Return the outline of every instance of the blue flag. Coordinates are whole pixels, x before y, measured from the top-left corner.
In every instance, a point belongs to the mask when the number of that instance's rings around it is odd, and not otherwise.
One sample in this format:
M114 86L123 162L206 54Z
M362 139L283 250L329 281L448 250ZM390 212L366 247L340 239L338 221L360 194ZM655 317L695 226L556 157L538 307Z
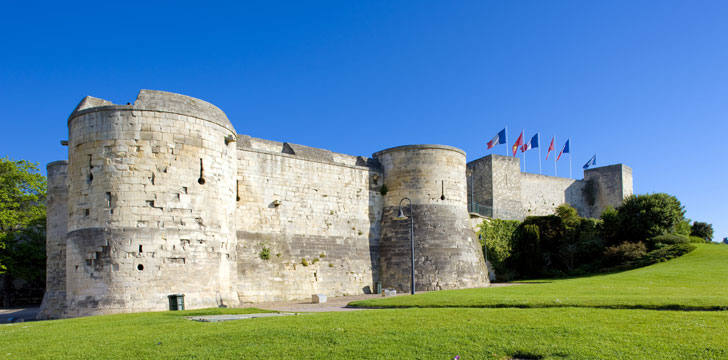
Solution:
M591 166L595 166L596 164L596 154L594 154L592 158L588 161L586 163L583 167L583 169L587 169Z

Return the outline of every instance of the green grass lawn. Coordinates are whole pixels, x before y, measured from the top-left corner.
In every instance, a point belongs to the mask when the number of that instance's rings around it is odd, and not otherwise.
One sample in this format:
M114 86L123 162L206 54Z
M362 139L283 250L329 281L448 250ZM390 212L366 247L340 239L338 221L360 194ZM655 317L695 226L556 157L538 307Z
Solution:
M647 307L657 304L677 304L692 308L720 306L720 296L725 304L726 268L728 264L728 246L702 246L688 256L644 269L609 275L503 288L430 293L384 300L388 301L408 301L424 308L402 308L264 318L216 323L203 323L186 320L185 316L207 314L263 312L256 309L219 309L112 315L52 321L0 325L0 359L108 358L113 359L279 359L407 359L416 358L450 359L459 354L461 359L508 359L512 357L555 359L728 359L728 311L688 311L590 308L588 304L611 306L615 304L643 304ZM549 296L568 299L577 307L563 305L527 308L510 307L492 308L526 300L547 305ZM601 294L598 289L613 289L614 283L620 283L620 290ZM656 301L654 297L668 297L670 301ZM714 299L706 302L696 301L702 297ZM450 297L451 307L443 307Z
M432 292L403 297L374 299L354 302L349 305L365 307L548 307L561 306L611 308L711 310L728 310L728 246L706 244L698 246L695 251L674 260L639 269L612 274L560 280L552 280L508 287L458 290Z

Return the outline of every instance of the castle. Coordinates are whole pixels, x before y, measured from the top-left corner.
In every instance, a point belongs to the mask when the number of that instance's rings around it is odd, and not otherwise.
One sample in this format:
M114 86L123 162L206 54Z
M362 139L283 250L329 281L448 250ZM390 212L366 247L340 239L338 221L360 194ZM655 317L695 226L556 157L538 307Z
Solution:
M375 284L410 292L410 220L414 226L416 285L418 291L488 286L489 280L481 248L470 221L481 222L479 215L514 219L550 213L561 203L571 203L583 216L597 216L606 205L618 205L632 190L631 169L620 164L585 171L584 181L521 173L518 158L491 155L466 164L464 151L443 145L416 145L395 147L377 152L370 158L333 153L327 150L265 140L238 134L223 112L212 104L183 95L142 89L133 105L120 105L86 96L68 118L68 160L48 163L47 244L47 287L39 318L53 318L166 309L168 294L183 293L188 308L227 306L266 301L308 298L316 292L333 296L373 292ZM407 220L395 220L402 198L412 200L403 207Z

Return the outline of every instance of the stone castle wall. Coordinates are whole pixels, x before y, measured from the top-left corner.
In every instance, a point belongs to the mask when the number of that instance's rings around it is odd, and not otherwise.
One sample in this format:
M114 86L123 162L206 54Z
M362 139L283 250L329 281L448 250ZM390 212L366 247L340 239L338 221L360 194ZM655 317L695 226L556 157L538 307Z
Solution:
M238 269L236 287L241 301L256 302L310 297L314 292L338 296L370 292L378 273L378 245L382 212L382 197L380 193L382 178L380 170L366 164L371 160L303 146L240 136L237 143L238 153L237 249ZM264 251L268 252L268 259L260 258Z
M632 194L632 169L622 164L601 167L585 170L583 180L556 177L520 172L520 159L516 157L509 157L497 155L489 155L467 163L468 171L469 202L471 206L471 211L495 218L521 220L528 216L552 215L555 208L564 203L572 205L582 217L599 217L604 208L619 206L624 198Z
M134 105L117 105L92 97L85 98L69 117L68 162L49 163L48 242L48 287L40 316L50 318L167 309L167 294L184 293L187 308L228 306L265 301L303 299L316 292L336 296L371 292L375 284L410 292L410 224L414 225L416 291L488 286L488 276L481 249L468 214L468 203L477 202L488 217L520 219L531 214L546 214L565 201L576 205L582 215L599 213L603 206L617 204L632 188L631 170L623 165L587 170L583 181L519 173L518 158L491 155L466 164L464 151L443 145L411 145L382 150L370 158L334 153L326 150L238 135L224 113L212 104L182 95L142 89ZM408 220L395 220L401 198L410 198L413 204L403 203Z

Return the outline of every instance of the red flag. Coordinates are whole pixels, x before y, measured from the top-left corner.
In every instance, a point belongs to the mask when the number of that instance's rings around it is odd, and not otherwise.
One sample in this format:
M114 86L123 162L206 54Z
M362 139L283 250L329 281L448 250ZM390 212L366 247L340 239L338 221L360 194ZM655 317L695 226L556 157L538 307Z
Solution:
M554 145L555 137L552 137L552 139L550 145L549 144L546 160L548 160L548 155L549 157L550 152L554 151L555 149Z
M515 156L519 147L523 145L523 131L522 131L512 148L513 156Z

